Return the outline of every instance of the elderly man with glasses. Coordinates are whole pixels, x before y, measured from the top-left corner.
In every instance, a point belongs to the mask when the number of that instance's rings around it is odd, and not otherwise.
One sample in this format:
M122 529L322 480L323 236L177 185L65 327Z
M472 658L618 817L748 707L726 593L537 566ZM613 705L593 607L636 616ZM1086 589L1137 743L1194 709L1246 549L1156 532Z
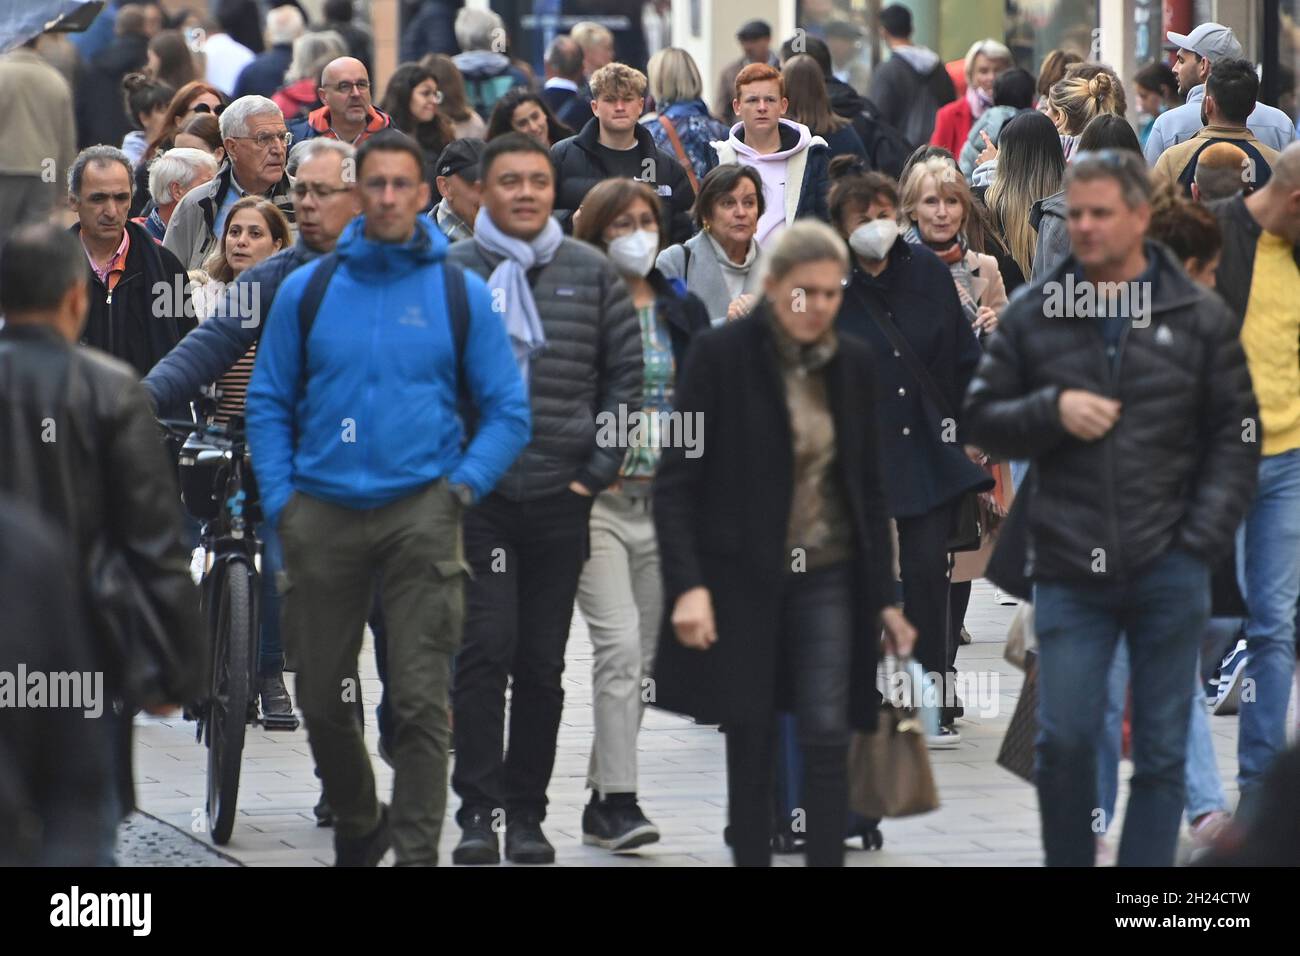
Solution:
M235 100L220 114L220 129L227 157L214 179L203 186L192 190L181 199L168 225L163 245L180 259L187 269L199 268L216 246L230 208L240 199L249 195L261 195L272 201L286 216L292 225L295 221L285 161L294 137L287 131L281 110L271 100L261 96L246 96Z
M375 133L392 126L392 118L372 105L372 90L367 69L360 60L350 57L339 57L329 62L322 70L317 95L323 105L292 125L291 129L296 140L301 141L315 137L328 137L358 146Z

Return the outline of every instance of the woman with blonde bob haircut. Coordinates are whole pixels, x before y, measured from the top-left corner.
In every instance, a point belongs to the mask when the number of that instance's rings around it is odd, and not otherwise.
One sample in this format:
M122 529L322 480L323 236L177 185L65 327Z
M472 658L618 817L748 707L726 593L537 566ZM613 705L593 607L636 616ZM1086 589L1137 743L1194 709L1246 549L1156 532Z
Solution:
M690 54L680 48L668 47L652 55L647 67L650 91L658 112L643 118L641 122L650 132L659 148L674 156L692 176L692 185L698 194L701 180L717 163L717 156L710 143L728 137L728 126L710 115L702 97L702 81L698 68Z
M916 636L894 600L888 506L881 478L876 365L869 347L834 328L850 266L844 240L826 224L802 219L785 230L769 251L763 301L749 318L710 330L696 339L678 382L675 408L704 422L709 434L700 449L667 448L655 482L654 509L670 619L661 634L655 676L656 705L725 727L731 844L737 866L770 866L772 853L775 722L779 712L794 712L804 768L805 849L808 865L842 866L848 805L847 750L851 731L873 729L878 709L874 681L882 625L892 652L907 655Z
M966 142L972 125L993 104L993 84L997 74L1014 65L1011 52L1005 45L991 38L972 43L965 57L966 93L941 107L936 114L935 125L930 141L931 145L942 146L957 156Z
M966 228L973 214L973 200L966 181L949 161L936 156L914 164L901 190L900 209L907 241L927 247L950 267L963 309L976 332L982 336L996 330L998 316L1005 307L1008 299L996 259L971 249L966 234Z

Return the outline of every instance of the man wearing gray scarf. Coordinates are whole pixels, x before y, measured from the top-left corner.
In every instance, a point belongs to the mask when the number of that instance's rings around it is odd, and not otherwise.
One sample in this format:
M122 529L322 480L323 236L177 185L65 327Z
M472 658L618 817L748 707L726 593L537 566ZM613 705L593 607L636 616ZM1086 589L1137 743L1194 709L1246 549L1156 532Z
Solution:
M557 187L549 151L522 134L512 133L490 141L481 159L482 200L473 238L451 246L447 260L484 277L528 387L533 426L531 440L495 489L465 515L464 548L475 578L468 586L463 646L457 658L453 697L456 762L452 785L462 801L456 818L463 832L452 859L461 864L500 862L497 829L506 823L506 857L515 863L551 863L555 852L542 831L563 699L561 675L577 585L588 552L587 527L593 496L616 479L626 448L598 444L599 422L639 408L642 392L642 351L639 324L624 281L601 252L565 236L551 216ZM505 736L505 689L513 679L508 746Z

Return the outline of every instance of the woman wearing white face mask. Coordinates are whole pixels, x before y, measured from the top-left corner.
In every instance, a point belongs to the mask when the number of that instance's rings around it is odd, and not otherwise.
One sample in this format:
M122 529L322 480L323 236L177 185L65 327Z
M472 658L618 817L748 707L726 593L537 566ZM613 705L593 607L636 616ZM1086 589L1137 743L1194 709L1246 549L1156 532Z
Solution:
M918 634L915 656L926 672L945 681L940 736L930 741L934 747L955 747L961 739L953 724L962 713L950 688L947 545L960 499L969 491L991 491L994 480L963 451L959 416L965 392L982 353L963 308L948 266L924 246L912 245L903 238L897 221L898 197L894 182L881 174L855 172L848 157L834 160L829 205L836 215L835 225L851 247L852 270L835 326L840 333L865 338L877 357L884 483L899 537L898 554L904 607ZM923 383L913 369L922 368L929 382ZM933 387L941 403L926 394Z
M650 672L662 617L662 584L650 497L651 485L664 446L702 441L698 431L677 428L672 418L674 382L692 335L710 326L707 311L701 301L661 276L653 266L661 247L660 201L652 187L631 179L608 179L596 185L584 199L575 220L574 236L604 250L626 281L640 320L645 386L639 415L629 415L624 435L621 423L598 423L610 441L628 447L619 479L593 502L589 527L590 555L579 582L578 603L589 628L593 651L594 736L587 778L592 797L582 819L583 842L615 851L629 850L658 840L658 830L642 813L637 802L636 741L644 706L651 698L643 682Z

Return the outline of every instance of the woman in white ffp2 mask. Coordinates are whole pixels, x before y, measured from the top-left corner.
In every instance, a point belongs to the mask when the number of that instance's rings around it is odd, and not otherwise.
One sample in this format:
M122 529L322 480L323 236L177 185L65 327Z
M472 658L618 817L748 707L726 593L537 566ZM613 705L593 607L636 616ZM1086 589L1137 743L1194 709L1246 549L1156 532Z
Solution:
M832 186L828 201L838 230L851 249L852 268L835 328L839 334L864 338L875 354L880 397L881 459L885 488L898 533L898 553L904 605L918 635L914 656L943 694L940 733L929 739L931 747L950 748L962 743L954 721L962 715L962 704L955 697L951 626L948 605L948 543L959 503L967 492L992 490L993 478L966 453L961 441L961 410L964 394L982 354L947 265L929 249L906 242L897 222L899 199L894 182L880 173L859 171L838 158L831 165ZM914 368L922 368L930 382L921 383ZM926 394L932 386L941 402Z
M626 851L658 840L659 833L637 804L637 737L646 700L643 683L651 672L662 616L662 588L650 493L662 450L677 443L697 447L703 438L694 421L678 421L673 414L674 383L692 335L710 326L707 308L679 282L673 285L654 268L661 245L661 203L653 187L632 179L608 179L594 186L574 217L574 236L601 249L625 281L640 322L644 383L640 409L603 410L596 423L598 440L627 448L618 480L595 498L589 524L589 555L579 582L578 605L588 625L593 651L593 697L594 731L587 785L593 793L582 819L583 841L612 851Z

